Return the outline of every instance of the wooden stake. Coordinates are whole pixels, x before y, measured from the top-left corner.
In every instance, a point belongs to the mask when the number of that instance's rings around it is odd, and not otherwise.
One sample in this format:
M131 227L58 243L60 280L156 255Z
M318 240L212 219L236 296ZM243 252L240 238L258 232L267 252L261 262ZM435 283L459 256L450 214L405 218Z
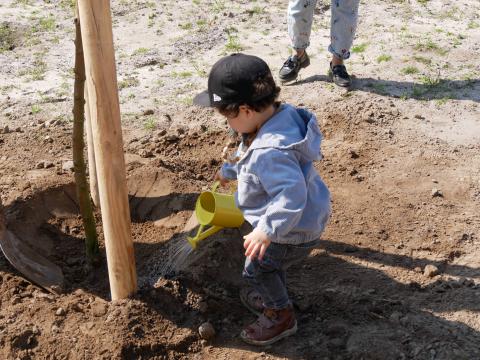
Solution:
M84 48L88 95L96 161L101 209L105 238L110 285L112 300L123 298L127 297L136 291L136 274L126 180L122 135L114 53L111 17L109 0L78 0L82 37Z
M89 167L89 175L90 193L94 206L98 208L100 204L97 174L95 157L93 137L91 121L90 116L90 109L87 101L85 104L85 124L87 136L88 165ZM85 87L85 99L88 99L88 93Z
M85 68L80 26L78 17L74 20L76 32L75 43L75 63L74 100L73 113L74 117L73 136L73 153L74 169L76 189L85 234L86 255L91 264L98 262L99 249L94 216L89 194L84 155L84 109L85 101L84 96Z

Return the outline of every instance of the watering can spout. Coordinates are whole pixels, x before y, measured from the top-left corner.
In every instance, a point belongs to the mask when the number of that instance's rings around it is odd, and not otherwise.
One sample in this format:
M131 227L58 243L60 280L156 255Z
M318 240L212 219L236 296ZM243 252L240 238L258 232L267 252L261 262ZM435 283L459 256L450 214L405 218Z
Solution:
M187 239L193 249L197 249L196 248L199 242L223 229L223 227L217 226L212 226L206 230L204 231L203 232L204 227L202 224L199 228L197 233L195 237L188 237Z
M199 242L221 230L226 227L233 228L241 226L244 221L243 215L239 209L235 206L234 198L232 194L225 194L215 192L220 182L215 182L210 191L202 192L197 200L195 208L195 214L200 225L196 235L193 237L188 237L187 240L193 249L196 249ZM210 226L205 230L204 230L206 226Z

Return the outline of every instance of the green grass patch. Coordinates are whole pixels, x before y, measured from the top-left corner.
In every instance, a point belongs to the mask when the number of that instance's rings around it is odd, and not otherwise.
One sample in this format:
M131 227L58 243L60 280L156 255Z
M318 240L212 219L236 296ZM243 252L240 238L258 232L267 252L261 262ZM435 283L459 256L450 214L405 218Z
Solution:
M147 54L150 50L149 48L141 47L133 51L132 55L142 55Z
M421 56L413 56L413 59L418 62L426 65L430 65L432 62L433 61L429 58L428 58Z
M217 13L223 11L226 9L226 5L224 0L215 0L213 1L212 10Z
M35 104L31 106L31 112L32 114L36 114L40 112L41 110L40 106Z
M436 100L436 104L440 106L445 105L451 98L450 96L446 96L444 97Z
M11 4L14 5L21 5L23 6L32 5L32 0L16 0Z
M377 62L378 63L387 62L391 60L393 58L389 55L383 54L379 56L378 56L376 60Z
M260 6L257 5L250 9L246 11L252 16L253 15L258 15L263 13L265 9Z
M133 77L129 77L119 82L118 85L119 90L121 90L125 88L137 86L139 85L139 81L138 79Z
M197 26L202 28L206 26L207 24L207 20L205 19L200 19L196 21L196 24Z
M467 26L467 29L475 29L480 28L480 24L479 23L472 20L472 21L469 22Z
M143 125L146 131L147 130L152 131L156 129L157 127L157 126L156 122L154 118L151 117L144 121Z
M193 97L185 97L180 99L180 103L184 104L185 105L189 106L193 105Z
M208 75L207 71L206 71L200 67L197 63L193 63L193 66L197 75L200 77L207 77Z
M242 51L245 48L240 44L238 36L235 32L235 31L231 30L227 31L227 41L225 45L225 51L228 52L233 52L233 53Z
M405 75L408 75L415 74L419 73L419 69L417 67L413 66L408 66L401 69L401 73Z
M441 47L432 40L430 39L425 40L427 41L422 42L418 42L414 47L414 49L418 51L422 51L426 52L429 51L437 53L439 55L443 56L447 54L448 52L449 51Z
M40 18L38 25L39 25L39 29L42 31L53 31L56 27L55 19L53 15L50 15L50 16L42 18Z
M179 78L188 78L192 76L193 75L191 71L182 71L180 72L174 72L173 71L172 76Z
M366 49L368 45L367 43L361 43L363 44L359 44L352 47L351 52L354 53L363 53Z
M76 0L61 0L59 4L62 8L67 9L74 9L75 7Z
M8 50L12 50L14 47L14 36L13 31L10 27L9 25L4 23L5 24L0 24L0 53L1 53Z
M431 89L439 87L443 82L443 80L437 77L433 77L426 75L425 75L420 78L421 83L427 87L427 88Z
M43 53L39 53L35 54L35 60L34 58L33 66L23 70L19 71L18 75L21 76L29 76L30 79L35 81L44 79L47 68L47 64L46 63L43 59Z
M179 27L183 30L189 30L193 28L193 27L192 23L188 22L189 23L179 24Z

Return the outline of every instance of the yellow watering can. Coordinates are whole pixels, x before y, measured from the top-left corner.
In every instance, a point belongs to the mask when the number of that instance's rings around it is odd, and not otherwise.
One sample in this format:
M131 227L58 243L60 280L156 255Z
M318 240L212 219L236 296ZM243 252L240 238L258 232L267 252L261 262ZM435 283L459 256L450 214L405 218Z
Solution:
M187 238L188 241L194 250L200 241L226 227L232 228L239 227L243 224L244 220L243 214L235 205L233 194L226 194L215 192L219 185L217 180L213 185L211 191L206 191L201 193L196 202L195 211L196 218L200 225L196 236ZM211 226L205 230L203 229L207 226Z

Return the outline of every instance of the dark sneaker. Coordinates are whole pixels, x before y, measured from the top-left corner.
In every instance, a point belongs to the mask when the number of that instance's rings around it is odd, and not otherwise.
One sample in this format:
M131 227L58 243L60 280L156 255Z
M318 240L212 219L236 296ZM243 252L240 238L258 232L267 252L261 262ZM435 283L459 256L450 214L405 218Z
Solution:
M264 311L263 300L260 294L254 289L250 287L240 289L240 299L244 306L253 313L259 317Z
M351 78L347 71L345 66L343 65L336 65L332 67L332 65L330 62L330 69L329 73L332 79L335 84L341 87L349 87L351 84Z
M263 346L272 344L285 337L295 334L297 330L297 324L294 313L293 308L290 306L281 310L265 309L262 315L253 323L245 328L241 333L242 340L249 344Z
M296 55L290 56L285 62L281 68L279 72L279 77L282 82L287 82L292 81L296 79L300 70L301 69L306 67L310 65L310 60L307 53L306 54L306 50L300 58Z

